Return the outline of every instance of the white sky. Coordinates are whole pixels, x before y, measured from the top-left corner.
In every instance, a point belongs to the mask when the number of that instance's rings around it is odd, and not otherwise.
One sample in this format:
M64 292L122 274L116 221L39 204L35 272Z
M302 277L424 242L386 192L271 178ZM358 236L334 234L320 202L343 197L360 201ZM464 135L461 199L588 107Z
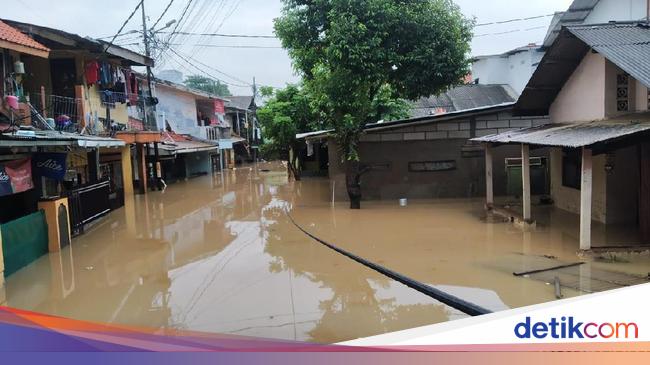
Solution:
M107 1L103 0L2 0L2 9L0 17L52 27L86 36L99 37L107 36L115 33L140 0ZM189 55L198 61L251 84L254 76L259 84L279 87L297 80L286 52L282 49L256 48L224 48L196 47L199 36L176 41L184 45L174 47L185 57ZM273 18L280 15L281 5L280 0L195 0L196 7L187 18L193 20L194 32L271 35L273 30ZM549 14L567 9L572 0L455 0L465 15L477 18L477 23L481 23ZM542 41L551 17L475 28L475 34L490 34L520 29L521 31L507 34L476 37L472 44L472 53L476 55L500 53L529 43ZM224 45L248 45L272 47L279 46L279 41L272 39L230 39L214 38L203 38L199 44ZM145 0L150 25L155 21L169 2L168 0ZM164 24L171 19L178 19L188 0L175 0L160 24ZM197 63L198 67L218 78L236 84L241 83ZM161 68L176 68L186 74L201 72L186 65L187 69L182 69L172 60ZM137 13L125 29L141 29L141 14ZM233 94L250 94L249 87L230 87Z

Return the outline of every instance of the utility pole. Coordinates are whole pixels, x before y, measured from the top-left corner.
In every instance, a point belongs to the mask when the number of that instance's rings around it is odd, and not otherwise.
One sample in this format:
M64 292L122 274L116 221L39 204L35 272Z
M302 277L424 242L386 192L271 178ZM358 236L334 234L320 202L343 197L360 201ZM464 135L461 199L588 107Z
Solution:
M145 5L144 0L141 3L142 17L143 35L143 39L145 47L145 55L147 58L151 58L151 53L150 49L148 32L147 27L146 20ZM146 106L147 104L147 100L153 100L152 85L152 75L151 68L148 64L146 67L148 90L148 98L145 98L143 105L144 106L145 120L147 119L147 110Z
M162 177L161 166L159 159L159 149L158 142L153 142L155 159L153 166L153 180L157 183L152 187L155 189L161 190L160 178ZM145 6L144 0L142 0L141 5L142 15L143 37L145 48L145 56L150 59L151 55L146 19ZM143 105L144 107L145 121L148 121L147 110L147 101L153 101L152 82L152 74L150 65L146 65L148 92L148 98L145 98ZM155 130L157 130L157 124L154 117L153 121L155 124Z

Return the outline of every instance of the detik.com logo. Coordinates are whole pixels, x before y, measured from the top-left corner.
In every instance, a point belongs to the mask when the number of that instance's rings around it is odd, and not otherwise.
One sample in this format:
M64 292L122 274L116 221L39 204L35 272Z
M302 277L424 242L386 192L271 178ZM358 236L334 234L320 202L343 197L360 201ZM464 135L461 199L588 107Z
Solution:
M539 339L549 338L558 339L591 339L598 338L609 339L613 338L620 339L638 339L639 335L639 329L637 324L633 322L627 323L601 323L589 322L587 323L575 320L573 316L557 318L552 318L547 322L532 322L530 317L526 317L525 321L519 323L515 325L514 330L515 335L521 339L528 339L532 338Z

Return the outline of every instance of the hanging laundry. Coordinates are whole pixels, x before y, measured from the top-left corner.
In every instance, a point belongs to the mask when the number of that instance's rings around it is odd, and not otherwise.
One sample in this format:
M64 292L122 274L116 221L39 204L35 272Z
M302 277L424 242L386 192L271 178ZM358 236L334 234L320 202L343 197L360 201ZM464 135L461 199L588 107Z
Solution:
M96 84L99 80L100 79L99 72L100 68L99 63L95 60L88 62L85 65L85 74L86 82L88 85L92 85Z

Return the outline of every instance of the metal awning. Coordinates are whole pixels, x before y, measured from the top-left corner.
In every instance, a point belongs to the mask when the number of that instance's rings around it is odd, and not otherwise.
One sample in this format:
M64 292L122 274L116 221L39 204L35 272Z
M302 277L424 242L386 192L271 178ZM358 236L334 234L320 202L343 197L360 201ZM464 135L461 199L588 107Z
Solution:
M613 142L619 139L644 132L650 131L650 121L647 116L643 119L610 120L571 124L567 123L552 124L495 134L472 139L472 141L488 143L505 144L527 144L532 145L576 148L596 145L596 144Z
M88 148L101 148L120 147L125 146L125 142L114 138L84 135L66 132L48 131L40 131L24 132L20 133L7 133L0 135L0 147L27 147L50 146L64 146Z

